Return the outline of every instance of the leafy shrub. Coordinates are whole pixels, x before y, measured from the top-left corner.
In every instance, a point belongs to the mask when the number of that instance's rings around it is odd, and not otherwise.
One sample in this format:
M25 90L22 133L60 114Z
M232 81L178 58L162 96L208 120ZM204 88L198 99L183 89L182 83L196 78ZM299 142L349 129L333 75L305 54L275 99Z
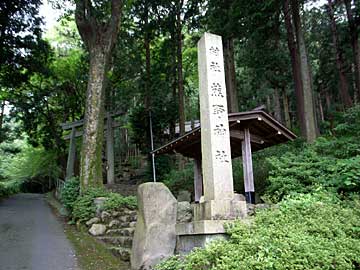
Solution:
M157 270L181 270L200 269L233 270L273 269L359 269L360 261L360 201L341 201L333 194L320 193L313 195L309 194L293 196L281 202L277 208L265 209L258 212L250 226L240 221L228 225L229 241L221 241L213 242L204 249L198 249L183 258L175 256L157 266Z
M104 189L98 188L91 188L93 189L88 189L85 193L80 195L73 204L73 208L72 215L74 220L78 220L81 222L87 221L95 215L96 208L94 204L94 199L98 197L105 197L109 199L103 205L104 210L114 210L118 208L126 206L131 209L135 209L137 207L137 203L136 198L132 196L124 197L119 194L110 192Z
M313 146L315 151L322 156L328 156L337 158L342 159L353 157L360 154L360 143L358 138L350 136L351 137L344 136L342 137L319 137L315 142Z
M272 201L277 202L287 195L294 193L307 193L312 192L319 186L332 189L336 192L348 193L360 191L360 156L346 159L339 159L329 156L322 156L317 153L312 146L308 146L302 153L294 153L290 152L285 154L281 157L269 158L269 161L272 166L269 179L270 184L267 189L267 195Z
M79 195L80 189L80 183L78 178L74 177L67 180L66 181L62 190L61 189L60 199L65 208L70 211L70 214L72 212L74 204L77 199Z
M137 201L136 197L132 196L125 197L117 193L110 193L105 197L109 198L105 201L104 205L104 209L107 210L115 210L122 207L126 207L125 206L131 209L136 209L137 207Z
M93 202L95 198L100 197L104 197L106 196L108 192L104 189L98 188L91 188L87 190L86 191L86 192L77 198L73 205L73 209L72 213L74 221L75 220L79 220L83 222L88 220L94 216L96 210L95 206Z
M268 182L267 180L270 168L270 164L263 153L256 153L253 156L253 169L254 183L256 187L256 192L259 194L264 194ZM245 192L244 187L243 166L241 157L237 159L233 159L232 164L234 184L234 188L236 192L240 193L240 194Z
M338 120L336 120L340 123L334 128L335 135L340 136L353 136L359 138L360 136L360 105L356 105L348 109L345 113L341 114Z
M179 190L184 190L193 191L194 185L193 183L194 179L193 163L187 163L184 169L182 170L177 169L173 169L168 173L164 176L162 182L175 194L177 194Z
M5 182L0 182L0 198L8 197L9 196L17 193L20 192L21 188L20 187L21 185L22 184L17 181L3 181Z
M18 154L10 155L0 163L0 171L4 178L12 181L25 182L36 182L43 185L49 183L49 181L53 181L59 177L61 173L61 170L57 163L57 153L54 151L48 151L42 148L36 148L26 145L22 145L22 150Z

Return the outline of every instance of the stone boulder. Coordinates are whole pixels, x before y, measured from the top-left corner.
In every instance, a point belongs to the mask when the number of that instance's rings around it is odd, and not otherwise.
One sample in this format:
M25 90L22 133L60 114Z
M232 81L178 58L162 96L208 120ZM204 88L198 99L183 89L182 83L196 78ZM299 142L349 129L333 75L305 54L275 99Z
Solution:
M162 260L174 254L176 243L176 233L175 229L177 212L177 201L166 186L161 183L146 183L138 186L138 215L133 242L131 256L131 268L135 270L147 270L158 263Z
M190 203L186 201L180 201L182 202L178 202L177 211L177 222L181 223L190 222L192 221L193 214L192 207Z
M93 224L89 230L89 233L93 236L100 236L105 234L106 230L106 226L102 224Z
M109 224L109 228L116 228L120 227L120 223L121 224L119 220L111 220Z
M110 213L106 211L102 211L100 215L101 219L103 223L109 223L111 221L112 217Z
M234 200L237 201L246 201L246 197L242 194L234 193Z
M95 218L92 218L86 222L86 226L90 227L91 226L96 223L99 223L100 221L101 220L97 217L93 217Z

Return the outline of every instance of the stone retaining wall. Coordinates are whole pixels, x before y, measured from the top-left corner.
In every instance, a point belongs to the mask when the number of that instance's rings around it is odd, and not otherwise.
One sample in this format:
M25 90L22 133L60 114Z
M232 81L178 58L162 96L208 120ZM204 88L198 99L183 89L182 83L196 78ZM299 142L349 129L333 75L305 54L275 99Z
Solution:
M97 211L97 216L87 221L86 225L89 229L89 234L95 237L99 240L105 243L114 255L118 256L121 260L126 261L130 261L130 256L133 238L134 233L136 224L137 216L137 211L125 207L115 210L117 211Z

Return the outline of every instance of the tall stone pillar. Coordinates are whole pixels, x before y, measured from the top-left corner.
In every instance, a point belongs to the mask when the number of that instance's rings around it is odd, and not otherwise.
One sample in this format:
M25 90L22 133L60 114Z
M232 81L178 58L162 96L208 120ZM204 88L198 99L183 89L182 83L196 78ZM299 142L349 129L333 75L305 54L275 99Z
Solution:
M220 36L214 35L206 32L198 44L198 53L199 75L200 87L199 91L200 97L201 139L202 162L203 182L203 193L204 199L194 207L194 219L199 221L204 220L217 220L221 219L225 220L233 218L239 214L234 210L237 206L233 201L234 197L232 167L230 140L225 79L222 40Z
M220 200L233 200L233 180L229 129L224 66L222 42L221 36L205 33L198 44L199 82L200 80L200 105L202 161L204 188L204 197L205 201Z
M215 239L226 238L224 224L230 220L241 218L245 217L247 211L245 202L234 196L229 127L228 120L227 102L224 69L223 50L221 37L213 34L205 33L198 44L198 55L200 90L201 143L202 159L202 166L196 160L194 165L195 191L195 204L193 204L193 219L191 222L179 223L176 224L177 241L176 252L180 254L188 253L195 247L203 247L209 242ZM203 197L199 198L201 193L200 167L202 167L203 176Z

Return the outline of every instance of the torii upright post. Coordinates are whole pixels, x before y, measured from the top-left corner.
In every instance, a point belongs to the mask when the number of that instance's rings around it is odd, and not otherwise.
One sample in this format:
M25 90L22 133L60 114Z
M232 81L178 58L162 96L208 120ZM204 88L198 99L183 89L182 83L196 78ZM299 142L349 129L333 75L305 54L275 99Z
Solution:
M66 179L68 179L74 176L74 172L76 153L76 127L72 127L71 133L70 136L70 140L68 156L66 172Z
M107 183L110 184L114 184L115 180L114 177L114 137L113 124L112 117L110 113L107 113L106 124L107 124L106 135L106 148L107 168Z

